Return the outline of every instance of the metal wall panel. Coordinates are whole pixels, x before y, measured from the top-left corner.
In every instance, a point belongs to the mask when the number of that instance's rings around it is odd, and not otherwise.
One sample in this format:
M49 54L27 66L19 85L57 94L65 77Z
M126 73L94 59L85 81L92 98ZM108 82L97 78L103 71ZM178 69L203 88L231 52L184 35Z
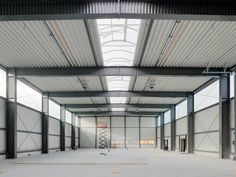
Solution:
M0 99L0 128L6 128L6 110L5 112L6 108L6 103L5 99L1 98Z
M138 148L139 146L139 128L137 127L138 128L128 127L130 128L126 128L126 147L129 148Z
M124 117L112 117L111 122L111 126L114 127L119 127L117 128L124 127L125 126L124 119Z
M42 140L41 136L42 130L42 117L41 113L38 112L26 107L21 105L17 105L17 112L18 110L17 119L17 132L18 130L17 137L17 152L34 151L40 151L41 149Z
M83 148L95 148L95 137L96 131L95 127L93 128L89 128L81 127L80 130L80 147Z
M53 118L49 117L49 134L58 135L60 135L60 120L58 119Z
M95 148L96 136L96 130L95 121L95 117L80 117L80 135L80 147L83 148Z
M170 123L166 124L165 123L164 130L164 136L166 137L170 137L171 130L170 132L171 128Z
M93 128L91 127L96 127L95 122L95 117L81 117L80 119L81 123L81 127L86 127L89 128L87 127Z
M183 135L187 134L187 117L183 117L185 118L177 119L176 122L176 135ZM176 142L178 142L177 140Z
M125 131L124 127L122 128L116 128L112 127L111 132L112 148L124 148L125 146ZM113 127L113 124L112 125Z
M141 117L141 125L139 126L144 127L150 128L153 127L157 126L155 124L156 119L155 121L155 117L151 118L153 117Z
M40 134L26 133L22 132L18 132L17 135L17 151L18 153L21 152L39 151L41 151L42 143L42 135Z
M0 130L0 155L4 154L6 150L6 131L4 130Z
M161 130L160 132L160 127L158 127L157 130L157 137L160 138L160 134Z
M234 135L235 131L232 129L235 128L235 124L234 121L235 123L234 110L234 99L232 99L230 103L230 119L231 127L230 125L231 129L231 153L234 153L235 151L234 145L233 142L234 140L236 144L235 137L235 133Z
M71 148L71 137L65 137L65 147L67 148Z
M219 106L218 104L216 105L203 110L196 113L195 114L195 150L197 151L210 152L214 153L215 152L219 152Z
M0 155L4 153L5 153L6 149L6 129L5 131L6 125L6 103L5 99L1 98L0 99Z
M134 127L138 128L139 126L139 117L126 117L126 127L129 128Z
M56 118L49 117L49 149L60 149L60 120L58 119L54 119Z
M215 106L205 109L202 111L196 113L195 116L195 131L196 133L208 131L219 130L219 105L215 105Z
M218 154L219 150L219 132L210 132L212 133L196 134L195 135L195 151L210 152L210 153L213 152L211 153L217 152Z
M156 134L155 136L156 131L155 128L149 128L141 127L140 132L141 130L140 135L141 135L140 140L141 148L154 148L155 146L155 142Z
M57 136L49 135L49 149L60 149L60 136Z
M71 124L66 123L65 126L65 136L67 136L71 137Z

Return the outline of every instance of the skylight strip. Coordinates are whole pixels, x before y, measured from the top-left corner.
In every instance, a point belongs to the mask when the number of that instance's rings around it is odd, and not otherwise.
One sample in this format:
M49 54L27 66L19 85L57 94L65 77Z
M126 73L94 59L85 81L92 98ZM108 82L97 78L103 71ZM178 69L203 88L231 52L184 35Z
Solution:
M133 66L134 54L137 42L138 34L140 26L141 20L135 19L98 19L97 22L98 29L100 40L102 50L104 66ZM107 80L108 90L114 90L121 91L119 90L127 91L129 86L130 78L129 76L107 76L106 78ZM111 103L126 103L126 97L118 98L114 97L109 99ZM114 110L116 109L112 109L112 111Z

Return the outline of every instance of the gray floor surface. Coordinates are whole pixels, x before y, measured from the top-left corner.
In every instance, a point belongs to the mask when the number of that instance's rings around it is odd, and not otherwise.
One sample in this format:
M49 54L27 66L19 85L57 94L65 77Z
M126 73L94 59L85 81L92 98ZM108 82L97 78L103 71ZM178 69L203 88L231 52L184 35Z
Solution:
M13 160L0 160L0 177L109 177L113 176L122 177L180 177L236 177L236 161L228 160L222 160L217 158L198 155L181 154L176 152L165 152L154 149L113 149L109 152L105 150L85 149L81 149L76 151L60 152L44 155L40 155L32 157Z

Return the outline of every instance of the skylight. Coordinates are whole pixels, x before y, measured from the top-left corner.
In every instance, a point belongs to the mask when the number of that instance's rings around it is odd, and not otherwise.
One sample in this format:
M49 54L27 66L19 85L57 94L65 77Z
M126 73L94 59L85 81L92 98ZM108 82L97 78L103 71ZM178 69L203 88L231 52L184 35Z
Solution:
M104 66L132 66L133 64L135 50L140 26L141 20L135 19L98 19L97 22L98 29L100 40L103 57ZM107 76L106 78L107 80L108 90L118 91L121 90L125 91L128 90L129 83L130 77L128 76ZM111 103L126 103L126 97L120 98L113 98L109 98Z

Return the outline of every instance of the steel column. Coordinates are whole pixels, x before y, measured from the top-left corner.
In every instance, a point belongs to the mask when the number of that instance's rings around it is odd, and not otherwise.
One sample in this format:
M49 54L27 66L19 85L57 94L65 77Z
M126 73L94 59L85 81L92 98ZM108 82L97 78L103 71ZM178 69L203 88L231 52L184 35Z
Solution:
M110 148L112 148L112 117L110 115L109 119L110 117Z
M49 124L49 99L48 94L43 94L42 99L42 153L48 153L48 140Z
M158 125L158 117L155 117L155 148L157 148L157 143L158 133L157 129Z
M190 153L194 153L194 94L192 93L188 95L187 100L187 152Z
M164 150L164 113L161 113L160 116L160 148Z
M97 137L98 139L97 132L97 117L95 115L95 148L97 148Z
M139 115L139 148L141 148L141 117Z
M220 158L226 159L230 157L231 146L230 141L230 76L228 75L223 75L218 79L220 79L219 90L219 120L220 118L219 125L219 134L220 132L219 141L219 152Z
M14 69L7 71L7 92L6 111L6 158L10 159L14 159L17 158L17 78Z
M61 151L65 151L65 124L66 112L65 107L66 106L62 105L60 107L60 149Z
M171 108L171 151L175 151L176 147L176 111L175 106L174 104Z
M125 145L125 148L127 148L127 141L126 143L127 139L126 135L127 137L126 133L127 135L126 130L127 126L126 125L126 116L124 116L124 139L125 143L124 141Z
M71 147L74 151L75 150L76 144L76 143L75 136L76 138L75 131L75 125L76 119L75 121L76 117L75 114L71 114L72 123L71 126Z

